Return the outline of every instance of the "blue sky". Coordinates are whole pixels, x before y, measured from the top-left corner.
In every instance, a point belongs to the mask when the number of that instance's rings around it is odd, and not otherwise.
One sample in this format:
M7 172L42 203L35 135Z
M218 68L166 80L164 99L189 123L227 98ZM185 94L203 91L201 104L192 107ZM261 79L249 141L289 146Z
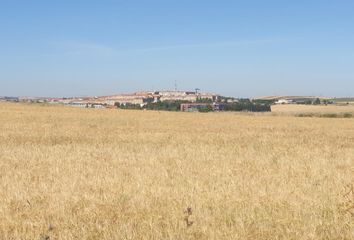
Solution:
M176 80L179 89L187 90L197 88L231 96L248 97L268 95L310 95L333 96L354 96L354 0L299 0L295 1L273 0L217 0L128 0L51 0L0 0L0 95L43 96L67 96L102 95L143 90L173 89Z

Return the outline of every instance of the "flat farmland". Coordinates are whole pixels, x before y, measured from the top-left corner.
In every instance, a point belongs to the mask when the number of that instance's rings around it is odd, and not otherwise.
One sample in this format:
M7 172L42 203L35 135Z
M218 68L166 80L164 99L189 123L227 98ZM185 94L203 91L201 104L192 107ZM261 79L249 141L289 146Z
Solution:
M196 239L354 239L354 213L351 209L354 192L350 191L354 183L354 118L302 118L291 116L273 116L269 114L213 113L189 113L103 109L82 109L54 106L0 103L0 239L9 239Z
M276 113L291 114L313 113L314 114L346 114L346 113L354 115L354 105L326 105L328 106L322 105L301 105L292 104L288 105L273 105L272 108L272 112Z

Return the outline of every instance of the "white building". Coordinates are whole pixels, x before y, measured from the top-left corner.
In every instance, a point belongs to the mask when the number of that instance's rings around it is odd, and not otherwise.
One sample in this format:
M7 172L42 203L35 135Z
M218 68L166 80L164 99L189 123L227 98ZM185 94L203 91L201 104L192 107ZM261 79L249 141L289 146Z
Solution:
M276 104L280 104L278 105L283 104L292 104L293 102L293 100L285 99L279 99L279 100L274 103Z

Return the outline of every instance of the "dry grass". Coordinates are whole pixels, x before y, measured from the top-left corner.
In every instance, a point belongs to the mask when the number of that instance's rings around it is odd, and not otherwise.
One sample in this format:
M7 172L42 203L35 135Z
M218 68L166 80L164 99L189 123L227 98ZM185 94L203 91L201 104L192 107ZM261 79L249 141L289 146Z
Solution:
M117 110L98 110L1 103L0 111L0 238L7 239L216 239L354 239L354 219L348 210L347 186L353 183L354 169L354 119L302 118L283 116L257 115L253 116L229 113L211 113L207 114Z
M289 105L273 105L272 108L272 113L291 114L311 113L315 114L343 114L347 113L354 114L354 106L352 105L345 106L331 105L300 105L293 104Z

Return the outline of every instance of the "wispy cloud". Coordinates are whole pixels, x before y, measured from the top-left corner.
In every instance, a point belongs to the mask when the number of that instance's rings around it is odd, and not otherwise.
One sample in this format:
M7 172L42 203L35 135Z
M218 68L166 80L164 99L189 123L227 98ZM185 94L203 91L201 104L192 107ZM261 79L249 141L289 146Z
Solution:
M227 41L186 44L167 45L150 47L140 48L135 48L117 49L113 47L101 44L93 43L82 42L68 41L61 41L51 42L50 45L51 53L44 55L55 56L91 56L104 57L115 56L119 54L139 53L148 52L154 52L174 50L193 49L214 48L237 47L244 47L264 45L268 44L272 44L285 41L287 39L277 38L269 38L267 39L244 40L234 41Z

